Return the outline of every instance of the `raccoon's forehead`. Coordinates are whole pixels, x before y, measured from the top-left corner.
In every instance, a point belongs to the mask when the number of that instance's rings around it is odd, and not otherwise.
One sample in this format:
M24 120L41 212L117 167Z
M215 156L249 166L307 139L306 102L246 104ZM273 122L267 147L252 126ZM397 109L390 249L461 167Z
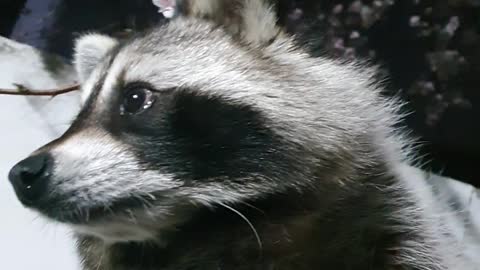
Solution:
M378 106L378 89L375 85L370 69L347 63L341 65L327 59L312 59L303 51L298 49L287 39L278 39L261 49L244 46L221 29L197 20L178 20L134 39L113 50L94 71L84 85L84 91L89 95L96 93L95 102L108 104L111 96L123 90L122 86L132 82L146 82L158 91L176 88L186 88L211 96L220 97L229 104L247 105L256 108L261 108L262 114L282 132L295 133L301 143L308 140L318 141L343 136L359 134L374 124L382 125L386 115L390 113L390 108ZM336 125L341 118L342 128ZM90 106L100 108L104 106Z
M229 98L241 98L248 93L253 93L247 89L262 88L262 81L269 77L260 70L253 72L255 59L251 53L242 49L229 38L220 30L215 30L197 25L196 27L179 30L177 25L159 29L142 37L131 40L111 53L94 71L83 86L86 97L98 90L99 99L104 100L109 98L113 91L121 90L121 85L133 82L145 82L151 85L157 90L170 89L178 87L193 88L199 91L209 91L209 94L216 94L223 95L228 90ZM272 87L271 83L265 83L265 87Z

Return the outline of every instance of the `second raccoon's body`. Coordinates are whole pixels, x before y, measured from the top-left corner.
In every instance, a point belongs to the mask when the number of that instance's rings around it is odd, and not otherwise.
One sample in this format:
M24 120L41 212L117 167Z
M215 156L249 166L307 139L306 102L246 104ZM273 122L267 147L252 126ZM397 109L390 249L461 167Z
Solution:
M48 186L35 193L22 189L24 162L12 170L11 179L22 201L51 218L70 224L77 232L79 249L85 270L318 270L433 270L472 269L460 255L460 245L450 234L448 215L435 207L433 195L422 177L408 168L404 142L394 127L399 118L397 103L383 97L373 71L363 65L310 57L277 27L273 11L265 1L199 1L186 1L183 7L189 10L188 14L203 18L180 18L120 45L108 37L89 35L78 41L76 62L83 84L85 105L69 131L59 139L37 151L30 159L48 164ZM220 9L226 2L239 5L232 11ZM213 18L214 24L204 19Z

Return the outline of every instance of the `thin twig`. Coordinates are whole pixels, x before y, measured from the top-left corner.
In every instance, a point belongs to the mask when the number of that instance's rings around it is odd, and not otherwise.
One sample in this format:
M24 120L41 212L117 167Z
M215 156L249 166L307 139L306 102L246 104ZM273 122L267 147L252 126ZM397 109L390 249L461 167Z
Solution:
M76 91L80 89L80 85L78 84L72 85L70 86L47 90L32 90L20 84L13 84L17 87L16 91L15 89L0 89L0 95L11 95L34 96L49 96L54 97L58 95L63 94L70 92Z

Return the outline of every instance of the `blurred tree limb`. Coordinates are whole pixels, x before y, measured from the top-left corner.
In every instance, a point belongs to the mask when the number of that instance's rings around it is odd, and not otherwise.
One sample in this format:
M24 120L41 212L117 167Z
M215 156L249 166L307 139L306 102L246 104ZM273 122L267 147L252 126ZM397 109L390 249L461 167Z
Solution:
M80 89L80 85L79 84L69 85L71 86L62 87L54 89L38 90L33 90L28 88L23 85L19 84L13 84L18 88L14 89L4 89L0 88L0 95L11 95L34 96L48 96L55 97L55 96L71 92L76 91Z

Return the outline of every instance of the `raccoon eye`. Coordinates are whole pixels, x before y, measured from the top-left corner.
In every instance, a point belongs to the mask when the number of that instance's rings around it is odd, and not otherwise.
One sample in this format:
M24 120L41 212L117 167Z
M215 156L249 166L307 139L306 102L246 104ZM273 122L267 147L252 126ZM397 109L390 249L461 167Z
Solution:
M126 113L129 114L136 114L141 112L149 108L153 105L154 101L154 97L153 93L149 90L145 88L134 88L129 90L124 94L122 106L120 111L122 115Z

